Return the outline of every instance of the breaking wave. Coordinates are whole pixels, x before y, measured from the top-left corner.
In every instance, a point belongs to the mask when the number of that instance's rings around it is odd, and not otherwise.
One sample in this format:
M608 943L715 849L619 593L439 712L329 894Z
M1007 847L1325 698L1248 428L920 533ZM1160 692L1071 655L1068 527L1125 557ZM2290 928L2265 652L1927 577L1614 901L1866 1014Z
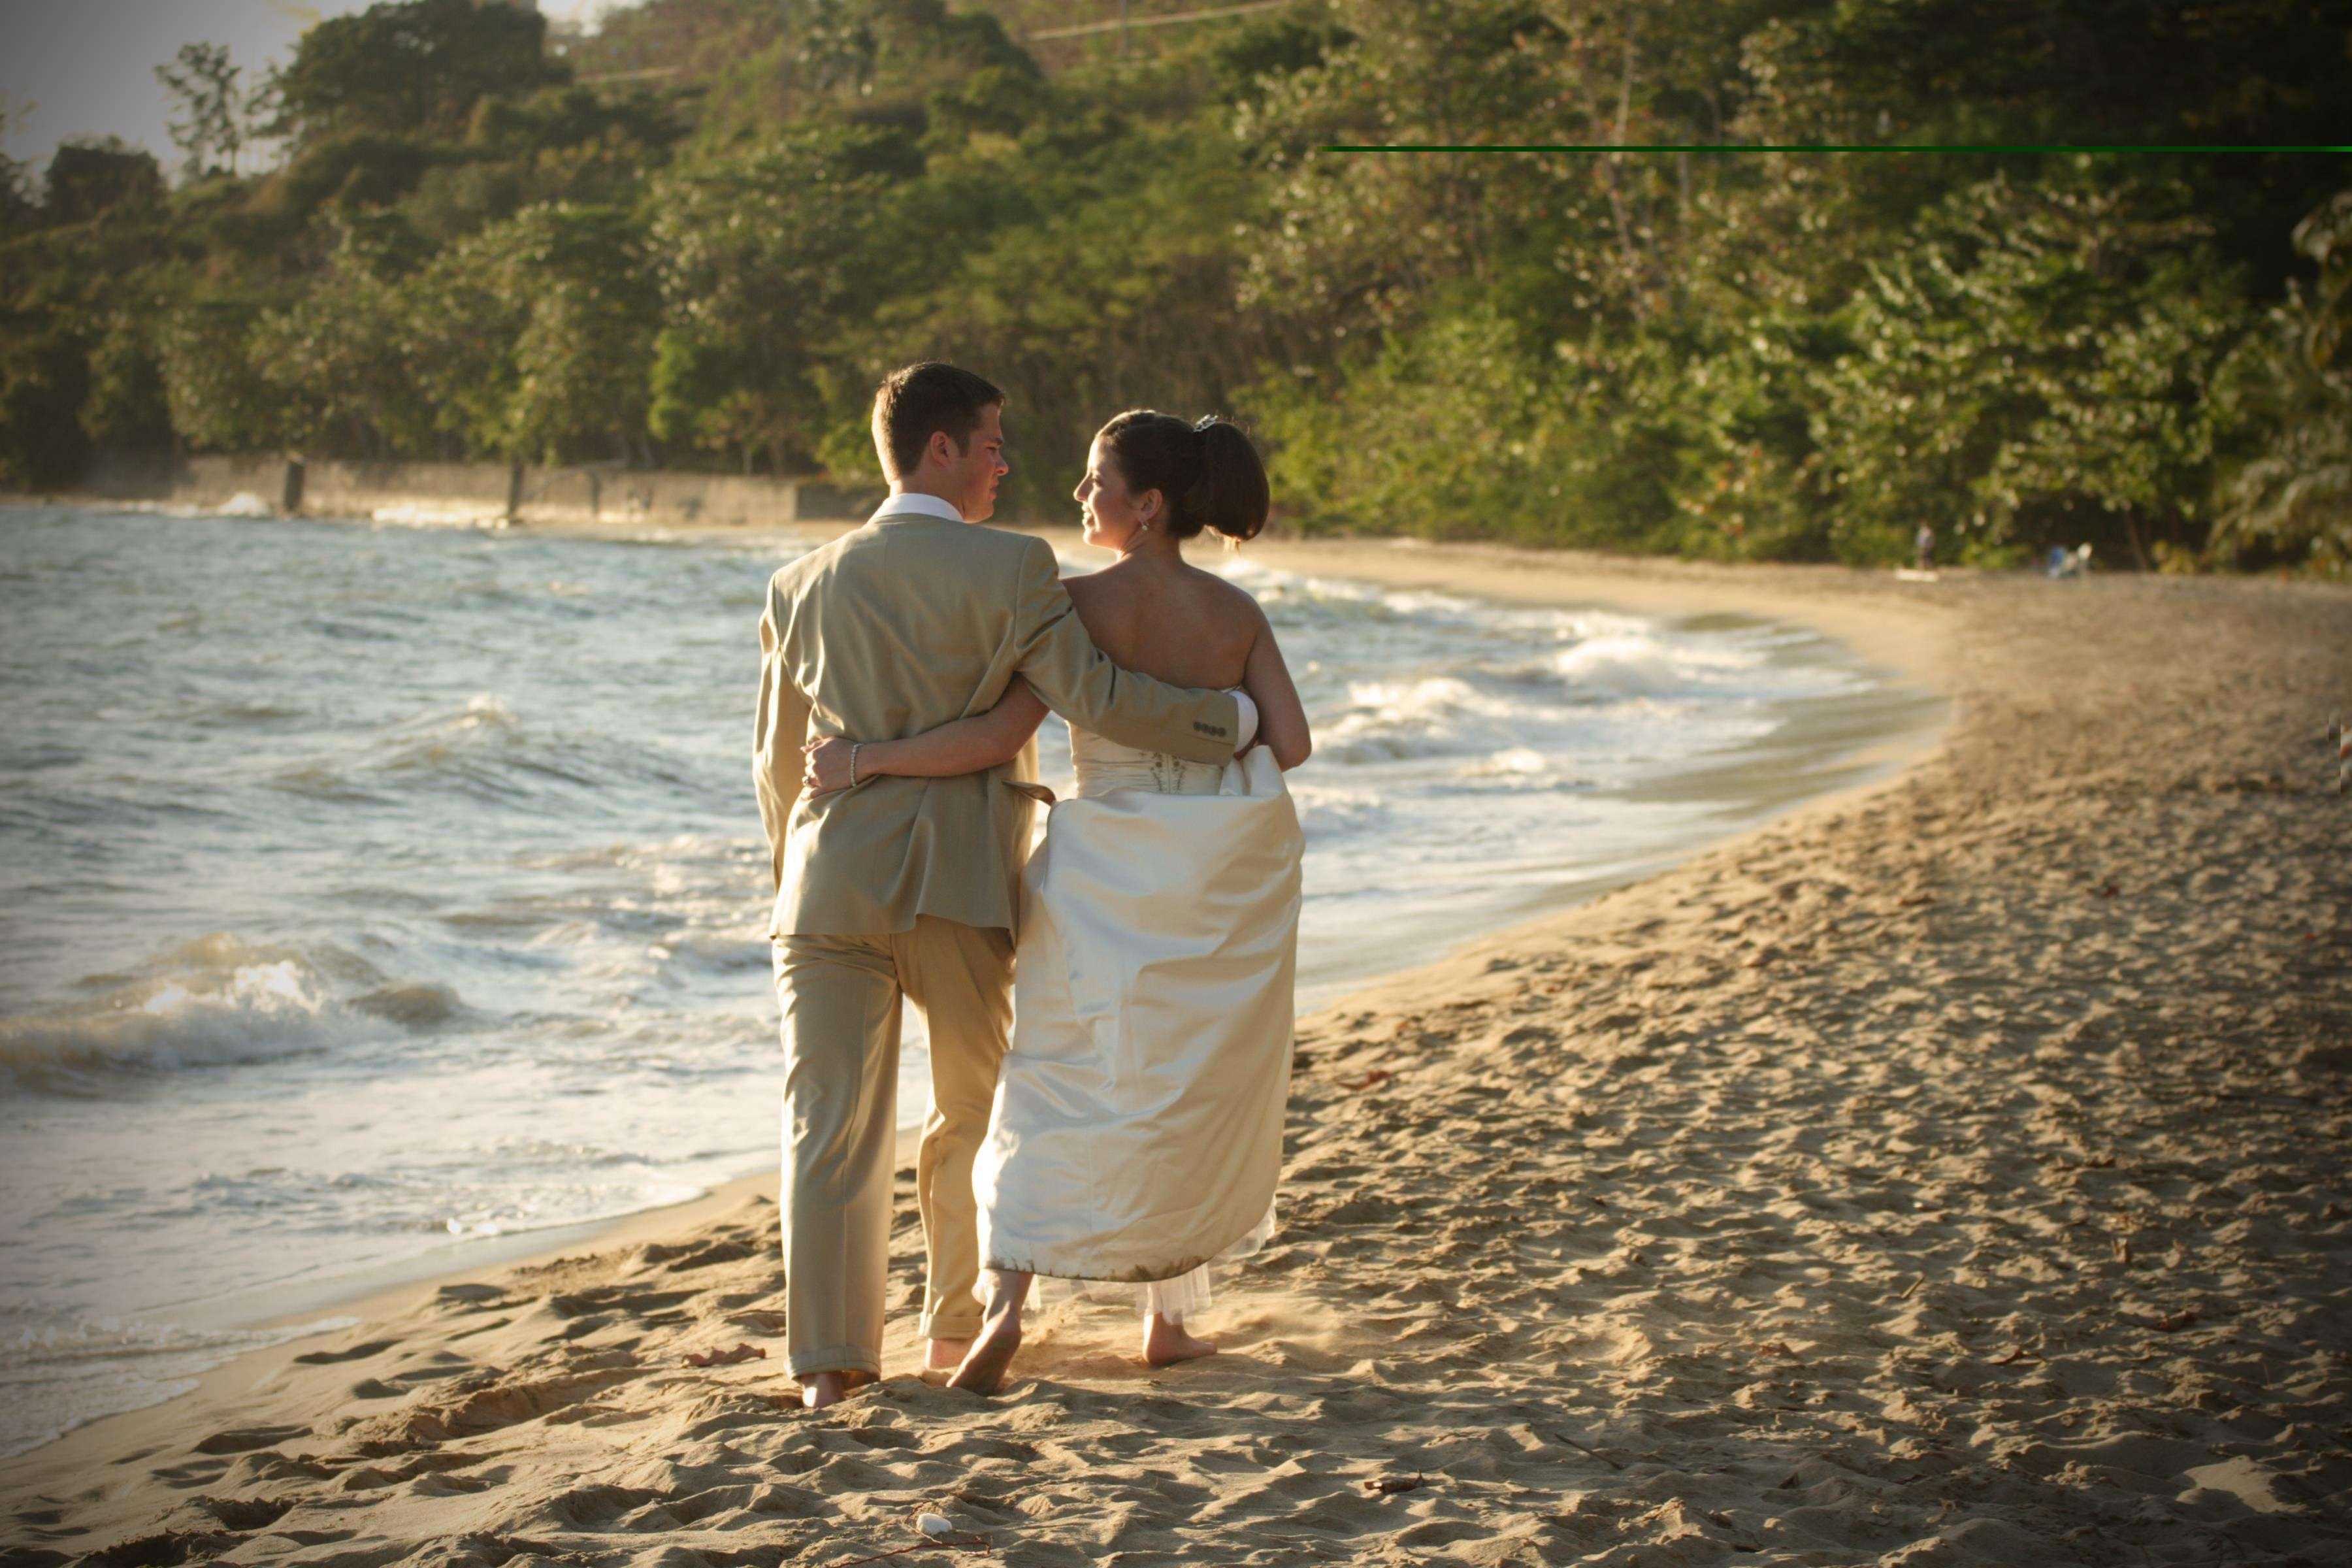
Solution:
M463 1009L455 993L443 985L394 983L352 954L332 948L304 950L248 943L226 933L216 933L173 949L133 974L94 978L87 1001L0 1020L0 1066L20 1088L85 1093L102 1091L109 1079L273 1059L343 1047L446 1023Z

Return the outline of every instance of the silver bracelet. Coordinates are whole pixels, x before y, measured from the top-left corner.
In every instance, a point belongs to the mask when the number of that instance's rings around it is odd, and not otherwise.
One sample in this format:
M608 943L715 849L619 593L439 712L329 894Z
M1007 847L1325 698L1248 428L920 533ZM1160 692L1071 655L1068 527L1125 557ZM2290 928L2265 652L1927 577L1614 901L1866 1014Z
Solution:
M862 742L853 742L849 766L850 773L850 788L858 787L857 765L858 752Z

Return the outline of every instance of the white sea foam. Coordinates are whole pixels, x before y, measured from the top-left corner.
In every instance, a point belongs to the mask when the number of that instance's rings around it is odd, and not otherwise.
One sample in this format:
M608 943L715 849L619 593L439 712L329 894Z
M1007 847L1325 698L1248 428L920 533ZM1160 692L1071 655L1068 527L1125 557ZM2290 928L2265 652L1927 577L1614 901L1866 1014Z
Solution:
M1415 679L1360 681L1348 687L1345 704L1318 729L1317 757L1342 765L1375 762L1456 757L1482 753L1508 740L1518 710L1508 700L1486 693L1460 677L1438 676Z
M19 1087L97 1093L112 1073L152 1074L184 1068L257 1063L351 1046L399 1031L445 1023L461 1009L453 990L435 984L383 984L373 967L338 952L324 963L294 950L247 943L223 932L173 949L136 974L98 987L87 1000L0 1021L0 1064Z
M433 506L416 503L404 503L373 510L370 519L376 523L401 527L505 529L508 524L501 510L482 507Z
M1556 764L1543 754L1525 746L1505 748L1470 765L1473 775L1496 777L1532 778L1549 775L1555 771Z
M1591 638L1562 651L1554 660L1554 668L1576 694L1612 697L1654 696L1688 691L1694 680L1729 668L1750 667L1759 660L1740 660L1735 656L1718 655L1711 658L1696 658L1691 650L1673 650L1651 637L1615 635Z

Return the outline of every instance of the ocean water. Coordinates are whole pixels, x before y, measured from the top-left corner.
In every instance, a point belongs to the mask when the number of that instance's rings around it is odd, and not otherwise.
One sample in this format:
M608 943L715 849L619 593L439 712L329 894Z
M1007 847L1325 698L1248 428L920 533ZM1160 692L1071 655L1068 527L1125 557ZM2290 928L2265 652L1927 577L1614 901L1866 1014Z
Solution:
M803 544L590 541L457 529L16 507L0 520L0 1455L177 1392L205 1367L292 1328L256 1326L359 1279L463 1268L485 1238L581 1223L680 1200L774 1158L780 1082L763 923L766 867L747 764L764 579ZM1809 631L1733 616L1674 621L1592 609L1508 608L1255 569L1224 566L1267 606L1316 724L1318 753L1291 781L1307 833L1301 1005L1650 868L1864 771L1866 748L1933 722L1935 704ZM923 1110L919 1033L905 1064L902 1121ZM1046 780L1066 777L1066 733L1048 721Z

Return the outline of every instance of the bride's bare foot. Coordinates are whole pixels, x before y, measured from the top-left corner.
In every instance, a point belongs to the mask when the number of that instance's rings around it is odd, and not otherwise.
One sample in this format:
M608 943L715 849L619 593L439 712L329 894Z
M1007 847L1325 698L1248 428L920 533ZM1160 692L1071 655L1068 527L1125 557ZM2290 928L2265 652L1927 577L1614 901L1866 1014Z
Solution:
M1214 1343L1187 1333L1180 1322L1171 1322L1156 1312L1146 1319L1143 1346L1143 1359L1152 1366L1163 1366L1215 1354L1218 1348Z
M926 1371L951 1371L960 1365L973 1342L971 1339L930 1338L928 1342L925 1364Z
M1026 1274L999 1273L980 1334L973 1339L960 1365L948 1381L948 1386L985 1394L997 1391L1021 1342L1021 1319L1032 1277Z
M991 1315L961 1362L948 1381L947 1386L985 1394L996 1392L1021 1342L1020 1313L1015 1310Z

